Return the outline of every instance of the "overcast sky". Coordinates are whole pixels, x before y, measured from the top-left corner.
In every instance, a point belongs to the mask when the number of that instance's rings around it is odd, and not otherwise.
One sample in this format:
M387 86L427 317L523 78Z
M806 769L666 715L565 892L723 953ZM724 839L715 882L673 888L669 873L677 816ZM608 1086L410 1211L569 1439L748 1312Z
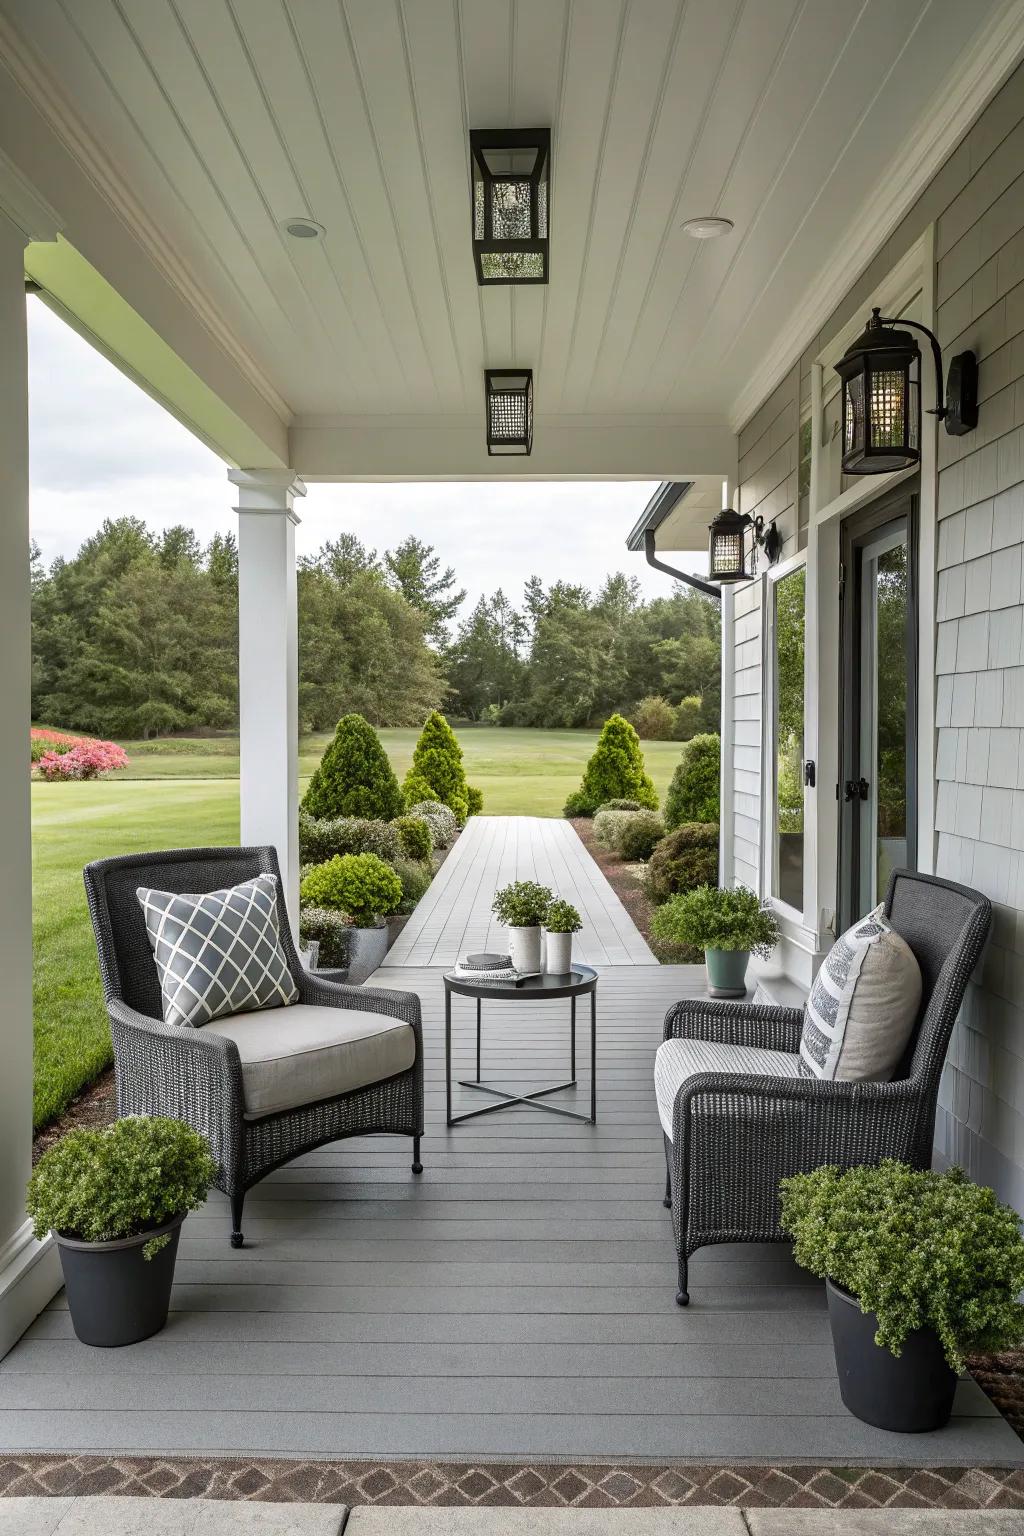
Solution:
M232 489L219 459L36 299L29 300L32 531L47 563L56 555L71 555L105 518L134 514L156 530L181 522L194 528L204 543L217 530L235 529ZM298 552L311 552L346 528L380 551L412 533L433 544L470 595L463 613L478 596L500 585L517 602L526 579L536 571L547 584L560 578L596 586L614 569L637 575L649 596L667 593L671 584L624 547L627 534L655 488L655 483L312 484L299 508Z

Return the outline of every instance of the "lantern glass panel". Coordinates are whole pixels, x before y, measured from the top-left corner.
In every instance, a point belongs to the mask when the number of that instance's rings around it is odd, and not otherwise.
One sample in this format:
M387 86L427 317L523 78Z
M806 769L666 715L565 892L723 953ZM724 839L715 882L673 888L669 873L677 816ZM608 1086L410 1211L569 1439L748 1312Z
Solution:
M532 377L528 370L521 373L490 374L487 379L487 405L488 451L491 455L525 455L530 453L532 446L533 405L532 400Z
M711 558L711 574L716 577L729 576L742 573L744 569L743 533L716 533L712 535Z
M843 416L843 431L844 455L863 453L865 441L865 373L860 372L845 382L843 386L844 405Z

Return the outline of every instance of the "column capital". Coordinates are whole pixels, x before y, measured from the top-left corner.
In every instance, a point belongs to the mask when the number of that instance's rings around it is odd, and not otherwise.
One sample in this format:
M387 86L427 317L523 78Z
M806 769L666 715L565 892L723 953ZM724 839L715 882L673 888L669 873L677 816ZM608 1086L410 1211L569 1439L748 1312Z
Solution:
M280 469L240 469L228 471L228 478L238 489L238 503L235 509L238 513L286 514L295 525L301 521L294 509L294 498L306 495L306 485L292 469Z

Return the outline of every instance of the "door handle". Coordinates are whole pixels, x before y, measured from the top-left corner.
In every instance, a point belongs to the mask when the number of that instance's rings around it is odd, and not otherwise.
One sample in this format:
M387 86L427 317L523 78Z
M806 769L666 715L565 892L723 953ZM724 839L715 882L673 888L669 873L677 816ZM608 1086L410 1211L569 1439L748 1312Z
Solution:
M869 795L869 784L863 777L858 780L846 780L844 788L844 798L847 803L855 800L866 801Z

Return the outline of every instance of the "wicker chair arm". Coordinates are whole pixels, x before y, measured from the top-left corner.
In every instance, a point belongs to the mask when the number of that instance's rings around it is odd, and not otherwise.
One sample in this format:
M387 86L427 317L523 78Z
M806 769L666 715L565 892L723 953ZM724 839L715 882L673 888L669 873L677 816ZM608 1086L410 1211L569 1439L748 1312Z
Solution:
M663 1040L683 1038L721 1043L728 1043L794 1053L798 1050L803 1024L802 1009L770 1005L692 998L679 1001L666 1013Z
M117 1066L119 1114L164 1115L187 1123L205 1137L222 1172L230 1173L240 1159L243 1130L244 1100L240 1059L236 1043L212 1030L171 1025L135 1010L116 997L107 1002Z
M783 1114L800 1122L799 1139L802 1157L812 1166L819 1150L818 1162L840 1162L847 1164L878 1160L872 1156L882 1123L889 1117L915 1119L922 1102L921 1084L910 1078L891 1082L865 1081L832 1081L813 1078L784 1078L710 1071L696 1074L679 1086L673 1109L673 1144L679 1149L687 1144L692 1126L704 1116L726 1111L734 1122L755 1121L767 1114ZM834 1137L839 1124L846 1130L839 1144ZM842 1145L842 1158L836 1155Z

